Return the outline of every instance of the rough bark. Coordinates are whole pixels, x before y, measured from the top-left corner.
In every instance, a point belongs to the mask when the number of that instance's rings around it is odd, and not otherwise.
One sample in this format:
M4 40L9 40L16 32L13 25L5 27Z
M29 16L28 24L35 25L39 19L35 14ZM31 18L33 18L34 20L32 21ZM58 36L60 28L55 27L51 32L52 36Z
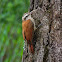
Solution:
M23 57L22 62L62 62L62 8L61 4L62 6L62 1L60 0L30 0L30 11L31 15L34 19L35 20L36 28L41 22L42 26L39 28L37 28L39 29L35 31L34 34L33 40L35 44L35 53L33 54L30 53L28 49L28 53L27 51L27 47L29 50L29 48L26 44L26 47L23 53Z

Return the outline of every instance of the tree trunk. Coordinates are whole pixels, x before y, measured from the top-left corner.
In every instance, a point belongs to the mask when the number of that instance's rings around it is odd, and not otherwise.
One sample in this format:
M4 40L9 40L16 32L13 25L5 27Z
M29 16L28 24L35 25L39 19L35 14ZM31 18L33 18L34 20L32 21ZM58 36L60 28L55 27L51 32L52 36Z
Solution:
M62 1L60 0L30 0L30 7L29 12L30 10L31 15L35 21L36 28L41 22L42 26L41 27L37 29L34 33L34 37L33 40L35 44L35 50L34 54L31 54L28 49L28 53L27 50L28 46L26 44L26 47L23 53L23 57L22 62L62 62L62 24L61 26L62 22L62 8L61 4L62 6Z

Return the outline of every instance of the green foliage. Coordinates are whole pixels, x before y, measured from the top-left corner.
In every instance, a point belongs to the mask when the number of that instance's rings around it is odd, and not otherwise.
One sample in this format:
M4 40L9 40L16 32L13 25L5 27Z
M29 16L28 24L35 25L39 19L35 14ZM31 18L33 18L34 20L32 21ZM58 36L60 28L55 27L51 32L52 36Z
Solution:
M24 45L22 33L22 19L21 21L23 13L27 12L28 10L29 5L29 1L27 0L0 0L0 62L4 61L5 62L21 62L23 53L23 45Z

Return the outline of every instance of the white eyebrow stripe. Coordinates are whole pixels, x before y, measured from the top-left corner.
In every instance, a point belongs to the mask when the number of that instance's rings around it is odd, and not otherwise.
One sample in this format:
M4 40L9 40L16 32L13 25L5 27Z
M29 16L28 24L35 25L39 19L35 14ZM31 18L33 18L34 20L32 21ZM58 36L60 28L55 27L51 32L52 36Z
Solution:
M27 17L30 15L25 13L22 18L23 21L26 17Z

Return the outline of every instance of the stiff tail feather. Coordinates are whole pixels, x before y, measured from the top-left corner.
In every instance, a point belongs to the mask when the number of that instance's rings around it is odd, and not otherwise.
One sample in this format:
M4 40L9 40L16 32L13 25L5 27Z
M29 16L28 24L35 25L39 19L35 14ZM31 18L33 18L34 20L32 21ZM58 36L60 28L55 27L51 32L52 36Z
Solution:
M31 45L29 45L30 49L30 51L33 55L34 53L34 47L31 43Z

